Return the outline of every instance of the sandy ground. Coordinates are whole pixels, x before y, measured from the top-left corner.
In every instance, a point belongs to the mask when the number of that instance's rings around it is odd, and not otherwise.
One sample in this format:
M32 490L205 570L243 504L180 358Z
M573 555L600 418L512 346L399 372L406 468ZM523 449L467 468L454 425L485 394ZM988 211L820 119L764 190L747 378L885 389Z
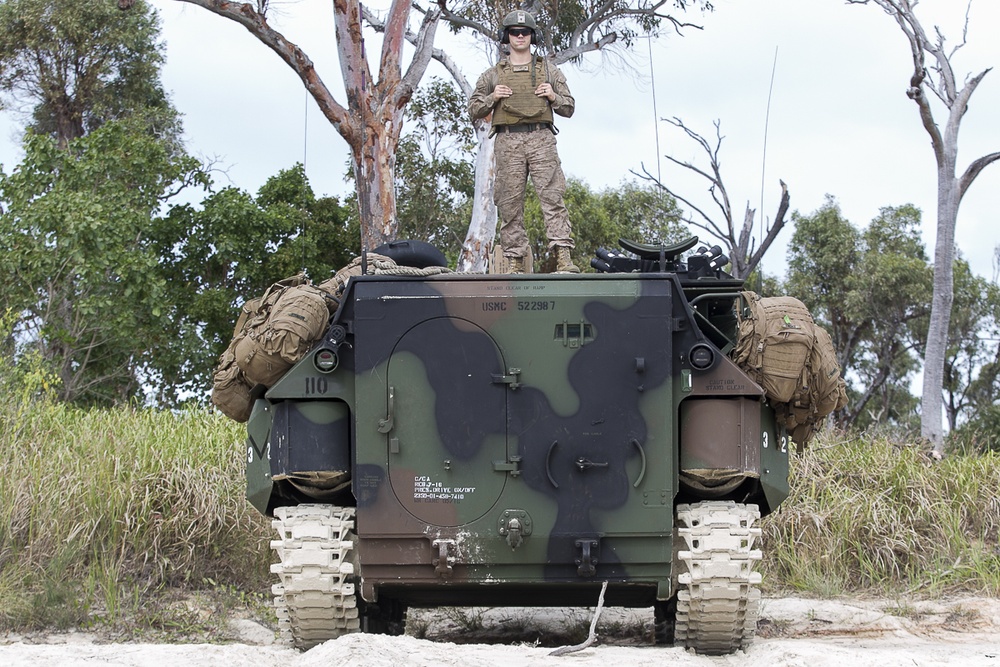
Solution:
M463 611L458 615L427 611L412 611L407 623L427 638L352 635L331 641L303 653L275 646L272 632L247 620L233 622L241 643L221 645L129 644L102 644L94 635L75 633L30 637L0 636L0 667L28 667L114 665L126 667L273 667L535 667L649 667L676 666L803 667L917 666L950 665L1000 667L1000 599L968 598L929 602L905 602L881 600L818 600L783 598L764 600L758 637L749 651L722 657L697 656L678 648L654 647L642 638L600 638L593 646L561 656L551 656L552 647L542 647L530 638L543 629L583 628L584 638L594 610L502 609ZM599 628L641 627L651 622L651 610L602 610ZM476 630L470 629L469 618L476 619Z

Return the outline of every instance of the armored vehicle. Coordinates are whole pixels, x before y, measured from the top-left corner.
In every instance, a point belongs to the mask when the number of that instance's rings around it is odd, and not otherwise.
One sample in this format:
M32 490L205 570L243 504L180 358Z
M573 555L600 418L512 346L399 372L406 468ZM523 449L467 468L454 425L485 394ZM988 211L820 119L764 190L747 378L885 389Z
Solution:
M246 450L248 498L278 528L275 601L283 638L303 649L351 631L401 633L409 606L595 606L604 583L608 606L653 608L656 642L685 646L706 654L726 654L748 646L755 632L759 605L759 521L787 497L788 439L761 387L731 361L743 283L721 270L728 261L717 248L690 252L697 238L676 245L656 246L621 241L622 251L599 251L593 274L361 275L349 279L322 338L252 405Z

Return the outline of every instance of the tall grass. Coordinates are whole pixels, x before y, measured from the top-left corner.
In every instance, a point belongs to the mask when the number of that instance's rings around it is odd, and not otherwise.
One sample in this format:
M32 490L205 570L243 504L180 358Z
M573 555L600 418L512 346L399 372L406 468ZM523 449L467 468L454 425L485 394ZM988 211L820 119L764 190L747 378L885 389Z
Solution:
M117 628L130 624L176 626L178 618L150 619L158 601L175 590L224 589L265 600L269 589L269 522L249 506L244 495L243 426L204 411L174 413L141 409L83 410L30 397L12 398L0 415L0 455L4 460L0 482L0 630L100 625ZM929 596L958 592L1000 595L1000 455L994 452L978 456L953 456L935 464L914 447L900 446L887 439L854 437L838 441L820 438L804 455L793 457L792 496L764 522L764 569L766 593L909 595Z
M821 441L794 460L791 479L792 495L764 524L765 580L773 591L793 590L816 595L859 594L931 596L959 592L1000 595L1000 456L995 451L976 456L955 455L937 463L915 446L901 446L886 439L854 437L839 441Z
M21 401L0 413L0 454L4 462L0 482L0 628L67 627L100 620L115 625L143 610L160 593L169 587L234 586L265 590L268 567L268 523L245 502L241 427L222 417L204 412L174 413L141 409L83 410L43 400Z

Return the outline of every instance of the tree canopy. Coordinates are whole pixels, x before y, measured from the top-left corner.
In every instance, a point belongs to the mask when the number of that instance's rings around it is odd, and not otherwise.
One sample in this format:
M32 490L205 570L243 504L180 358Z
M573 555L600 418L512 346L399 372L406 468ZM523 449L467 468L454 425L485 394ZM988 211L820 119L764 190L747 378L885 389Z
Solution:
M162 136L173 136L179 132L179 120L168 101L158 77L163 60L163 47L159 42L159 22L154 10L146 3L139 3L129 12L121 12L114 3L89 0L6 0L0 4L0 90L14 107L22 110L34 132L55 136L62 147L109 120L139 113L149 116L150 128Z
M924 360L934 270L920 237L921 212L910 205L883 208L864 230L845 219L835 200L829 195L824 205L810 215L794 214L795 231L788 252L789 272L782 289L806 302L819 323L829 329L848 385L850 402L837 419L841 426L868 427L875 424L892 424L914 433L918 426L918 402L911 390L912 379ZM956 289L946 359L945 406L952 431L988 412L1000 393L1000 286L971 274L967 262L955 260Z
M139 392L139 371L146 360L146 341L166 326L166 282L159 270L159 259L146 234L164 199L181 184L207 181L197 161L175 153L170 145L150 135L147 125L137 120L108 121L97 130L60 148L54 137L29 132L24 146L26 159L9 174L0 169L0 255L0 280L4 285L0 307L18 314L14 337L21 346L37 350L60 378L59 396L65 400L104 404L124 401Z
M359 253L357 221L335 198L316 197L300 164L284 170L267 180L255 197L232 186L211 194L197 206L181 205L171 208L167 215L155 221L150 234L152 248L159 259L158 274L166 285L166 325L149 339L148 384L158 403L172 405L183 396L204 399L218 358L232 339L235 316L243 302L261 295L271 283L304 272L317 283L329 277Z
M914 407L907 383L918 367L923 350L918 330L926 321L932 275L919 234L920 212L912 206L885 207L867 229L861 230L844 218L837 203L829 196L825 204L810 216L794 214L795 231L788 248L789 271L785 289L805 302L821 324L828 328L848 385L850 402L838 419L841 425L865 425L880 421L906 425L912 420Z

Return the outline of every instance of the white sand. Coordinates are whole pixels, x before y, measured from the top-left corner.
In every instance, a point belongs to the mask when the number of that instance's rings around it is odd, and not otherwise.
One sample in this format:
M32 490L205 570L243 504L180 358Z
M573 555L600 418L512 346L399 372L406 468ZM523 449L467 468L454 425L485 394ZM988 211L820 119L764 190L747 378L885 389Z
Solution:
M550 656L551 648L540 648L518 639L518 632L500 627L520 614L523 637L531 634L523 627L588 622L592 610L491 610L483 616L484 624L498 623L498 636L489 643L454 644L464 633L435 612L420 611L432 640L371 635L352 635L331 641L303 653L273 646L271 633L245 626L241 630L245 643L224 645L100 644L95 636L84 633L69 633L27 638L14 636L0 637L0 667L28 667L114 665L133 667L357 667L361 665L375 667L650 667L681 666L786 667L939 666L1000 667L1000 599L970 598L931 602L906 602L878 600L817 600L787 598L764 601L761 633L749 651L722 657L697 656L678 648L598 644L560 657ZM651 610L607 610L602 615L602 624L610 618L642 623Z

